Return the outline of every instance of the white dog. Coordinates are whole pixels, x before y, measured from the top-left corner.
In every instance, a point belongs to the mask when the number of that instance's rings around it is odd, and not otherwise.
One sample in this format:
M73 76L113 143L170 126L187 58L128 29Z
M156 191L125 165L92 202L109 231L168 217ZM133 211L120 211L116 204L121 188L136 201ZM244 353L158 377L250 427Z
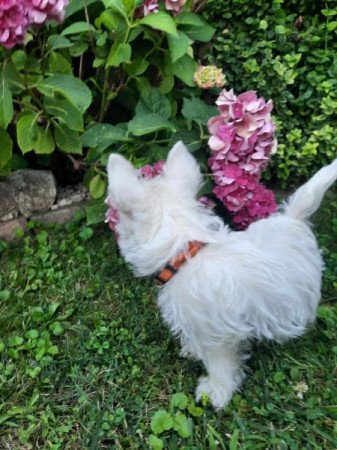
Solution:
M244 343L254 338L280 341L301 335L315 319L316 309L320 299L321 277L323 261L314 236L306 221L318 208L325 192L337 178L337 160L323 168L292 195L280 212L253 224L244 232L232 232L220 219L196 200L202 177L196 161L180 141L170 151L162 174L152 179L142 179L135 168L119 154L111 154L108 163L109 197L118 209L120 219L117 229L119 236L118 244L122 254L138 276L152 276L167 270L173 275L159 290L158 303L164 320L181 342L183 355L190 355L202 361L209 375L200 379L196 392L197 401L203 392L207 394L215 408L221 408L229 402L233 394L240 386L243 376ZM191 243L204 243L189 257L183 257ZM165 266L182 258L181 267L177 270Z

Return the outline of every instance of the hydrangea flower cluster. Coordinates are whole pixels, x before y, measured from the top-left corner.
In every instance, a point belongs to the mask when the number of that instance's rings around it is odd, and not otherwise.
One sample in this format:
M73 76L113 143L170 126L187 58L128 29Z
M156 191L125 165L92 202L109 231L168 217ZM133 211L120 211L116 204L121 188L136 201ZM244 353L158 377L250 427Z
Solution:
M69 0L0 0L0 45L10 48L22 43L28 26L34 24L41 24L48 20L55 20L61 22L64 18L65 9L69 2Z
M217 68L216 66L212 65L204 66L200 65L196 71L194 75L194 80L198 87L202 89L207 89L215 87L220 88L224 86L226 82L226 80L221 68Z
M271 156L275 152L277 143L274 135L275 131L275 125L270 116L273 105L271 100L267 102L262 98L258 98L254 91L249 91L236 96L232 90L228 91L223 90L216 102L220 115L211 118L208 123L208 127L211 134L208 144L213 154L209 160L209 165L214 175L216 186L212 192L221 200L233 216L233 220L238 229L243 229L258 219L267 217L277 209L274 194L259 182L260 177Z
M143 17L149 14L158 12L159 8L158 0L144 0L143 4L136 10L136 16L139 17ZM181 11L183 7L186 2L186 0L165 0L165 6L166 10L170 11L175 15L179 14Z

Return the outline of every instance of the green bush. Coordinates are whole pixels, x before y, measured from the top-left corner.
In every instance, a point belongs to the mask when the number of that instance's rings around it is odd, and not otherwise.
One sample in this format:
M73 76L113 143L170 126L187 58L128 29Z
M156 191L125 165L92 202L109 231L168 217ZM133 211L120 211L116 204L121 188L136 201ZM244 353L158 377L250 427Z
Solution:
M309 2L305 0L248 0L209 0L206 4L203 13L205 17L217 30L211 44L199 50L201 58L222 67L228 81L228 86L233 87L235 92L254 90L274 102L274 115L277 122L279 146L266 177L272 178L284 186L297 184L337 155L337 23L337 10L335 0Z
M160 159L165 156L170 145L182 139L193 152L201 149L205 140L203 127L215 109L198 99L200 91L196 86L193 77L197 66L192 45L194 41L209 42L215 30L193 11L188 3L181 12L175 15L166 10L164 2L159 2L159 12L142 17L137 8L143 3L136 0L72 0L67 8L64 25L58 27L52 23L42 28L31 30L24 46L8 51L0 48L0 138L2 145L0 153L0 175L5 175L22 164L22 154L41 164L47 165L53 162L52 158L58 151L68 155L74 166L84 172L84 180L94 199L102 199L106 188L106 175L104 171L108 154L112 151L119 151L139 164ZM93 205L89 221L98 221L102 216L102 200L98 205Z

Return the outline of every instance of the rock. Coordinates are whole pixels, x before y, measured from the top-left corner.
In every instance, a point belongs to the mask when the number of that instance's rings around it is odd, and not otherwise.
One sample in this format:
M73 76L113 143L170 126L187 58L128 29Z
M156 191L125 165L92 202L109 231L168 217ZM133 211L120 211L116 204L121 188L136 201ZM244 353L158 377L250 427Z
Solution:
M76 212L85 209L85 204L80 204L69 206L62 208L41 213L34 214L31 218L41 223L46 224L55 223L59 224L63 224L73 219Z
M15 192L13 187L6 182L0 182L0 221L7 220L6 218L13 214L13 215L17 214L18 210L15 203Z
M16 236L17 230L20 229L25 230L27 221L26 222L26 218L22 217L18 217L18 218L13 219L6 222L0 223L0 239L2 239L8 241L13 240Z
M51 172L38 170L24 169L13 172L6 180L6 183L13 187L14 187L15 197L15 202L21 214L29 218L33 212L46 210L50 209L56 198L56 185L54 177Z

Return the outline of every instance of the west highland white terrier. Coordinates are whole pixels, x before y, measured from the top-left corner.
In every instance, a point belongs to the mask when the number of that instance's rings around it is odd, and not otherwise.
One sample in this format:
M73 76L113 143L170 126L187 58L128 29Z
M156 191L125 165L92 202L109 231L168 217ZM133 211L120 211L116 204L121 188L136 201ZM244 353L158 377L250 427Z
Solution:
M111 154L108 163L109 197L119 212L119 222L117 226L119 248L124 258L132 267L135 274L142 277L155 276L162 282L157 300L162 316L174 335L179 337L184 357L189 355L202 361L209 375L200 379L196 391L197 401L205 392L216 409L221 408L229 402L234 392L240 387L243 377L243 361L247 356L243 350L251 339L267 339L279 342L301 335L314 320L320 296L323 259L307 220L318 208L325 192L337 178L337 160L320 170L305 184L296 191L276 214L256 222L243 232L233 232L209 209L200 204L196 199L202 180L198 163L180 141L170 150L162 174L152 179L141 178L132 164L119 154Z

